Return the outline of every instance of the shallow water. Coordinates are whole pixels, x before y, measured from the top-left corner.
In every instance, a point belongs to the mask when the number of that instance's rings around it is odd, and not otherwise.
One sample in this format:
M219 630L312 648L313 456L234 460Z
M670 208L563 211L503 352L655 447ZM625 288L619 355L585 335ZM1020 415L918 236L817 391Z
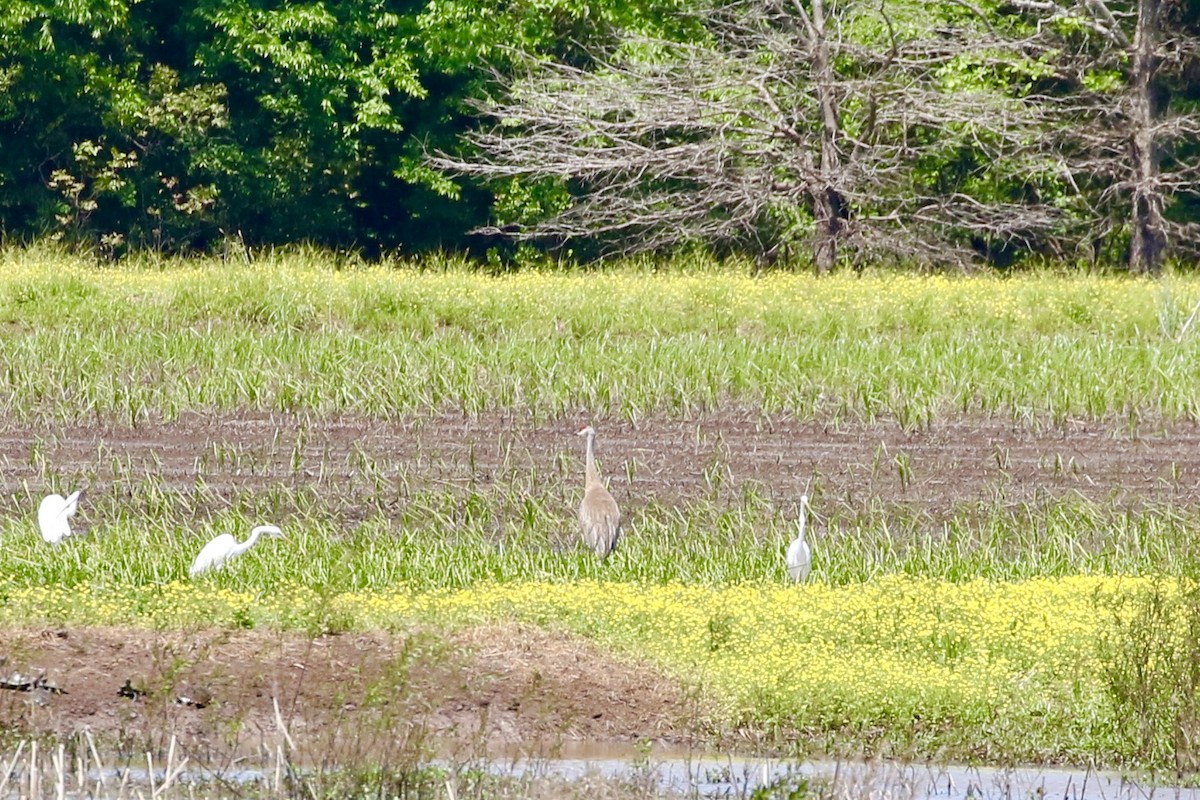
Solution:
M628 781L669 794L697 797L748 797L761 787L776 785L785 788L806 780L820 787L819 796L841 800L1029 800L1148 800L1155 797L1200 800L1200 789L1156 785L1099 771L1033 767L1005 768L918 765L889 762L789 761L696 753L682 748L656 747L646 750L625 743L571 741L551 746L513 746L496 749L483 758L459 759L450 754L431 763L453 774L466 768L487 770L497 775L529 779L548 778L571 781L594 777ZM239 796L239 788L277 786L276 764L244 765L216 774L208 770L186 768L173 775L174 795L191 795L200 787L206 796ZM85 782L95 789L102 778L104 790L90 796L131 796L133 787L162 787L166 771L139 768L90 770ZM42 781L43 796L78 797L80 792L45 793L55 785L52 779ZM16 776L9 789L29 780ZM5 799L19 795L1 791Z
M498 771L515 775L550 776L575 780L591 774L604 777L652 779L664 790L706 797L745 797L764 785L795 783L800 777L830 786L834 797L957 800L1012 800L1028 798L1062 798L1066 800L1135 800L1154 797L1200 800L1200 789L1157 786L1115 774L1090 770L1027 767L1001 768L921 765L880 762L789 761L694 754L655 748L646 757L631 746L583 742L565 744L550 757L515 754L492 763Z

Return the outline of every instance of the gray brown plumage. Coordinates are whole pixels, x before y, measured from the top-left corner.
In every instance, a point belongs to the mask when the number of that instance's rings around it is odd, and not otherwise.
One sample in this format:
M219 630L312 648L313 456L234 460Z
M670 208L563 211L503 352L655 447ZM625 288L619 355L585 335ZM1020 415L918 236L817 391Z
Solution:
M620 512L614 499L603 483L595 466L594 451L595 431L590 425L579 430L578 435L587 436L585 487L584 497L579 509L579 515L584 543L603 559L614 550L619 537Z

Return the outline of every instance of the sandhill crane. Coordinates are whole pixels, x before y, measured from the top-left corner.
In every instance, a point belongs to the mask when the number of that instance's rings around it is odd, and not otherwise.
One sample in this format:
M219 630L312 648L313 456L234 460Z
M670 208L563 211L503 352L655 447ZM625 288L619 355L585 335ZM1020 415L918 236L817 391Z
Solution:
M79 500L83 497L83 490L78 490L66 497L56 494L49 495L41 501L38 511L38 521L43 539L48 543L57 544L71 534L69 518L76 512Z
M807 494L800 497L800 506L797 537L791 542L786 554L786 561L789 573L792 579L797 582L802 582L807 578L811 570L811 549L805 538L805 534L808 500Z
M590 426L585 426L578 431L578 435L586 437L586 465L584 497L579 508L579 515L584 543L589 547L602 559L612 552L618 540L619 532L620 512L614 499L603 483L595 466L594 451L595 430Z
M277 538L283 538L282 530L273 525L261 525L252 529L249 537L243 542L239 544L232 535L227 533L218 535L204 546L190 567L189 576L195 577L207 571L221 569L227 561L250 549L264 534Z

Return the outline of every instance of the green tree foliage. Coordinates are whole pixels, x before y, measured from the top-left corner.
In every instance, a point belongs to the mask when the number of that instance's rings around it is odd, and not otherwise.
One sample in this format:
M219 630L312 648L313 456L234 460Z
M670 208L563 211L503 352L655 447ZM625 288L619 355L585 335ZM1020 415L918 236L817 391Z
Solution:
M494 243L467 234L481 225L526 225L561 211L575 189L561 181L502 180L489 184L450 178L429 167L428 154L448 152L470 159L460 142L481 123L479 110L516 72L542 60L590 71L595 53L611 53L633 39L695 43L706 36L694 3L675 0L150 0L8 0L0 4L0 237L55 236L116 253L133 245L175 250L204 249L230 236L256 245L303 241L367 251L482 248ZM922 161L908 166L915 195L966 195L990 203L1046 203L1064 210L1063 242L1072 234L1070 220L1087 218L1113 196L1114 182L1098 174L1064 170L1056 150L1041 151L1034 140L999 159L980 156L981 125L923 128L905 141L920 145ZM981 0L932 5L915 0L841 1L837 18L858 21L832 32L848 53L860 45L886 54L893 44L972 26L1012 40L1037 31L1045 8L1069 7L1067 0ZM946 59L939 80L947 93L989 90L1018 97L1121 96L1130 76L1121 59L1100 61L1077 76L1065 74L1062 60L1032 47L1024 59L966 56ZM1155 89L1172 110L1188 113L1200 105L1200 76L1193 50L1175 53ZM867 96L842 86L834 91L848 142L873 115ZM1164 171L1195 160L1200 149L1195 131L1184 131L1162 155ZM1077 53L1104 50L1086 26L1072 33L1068 14L1052 30ZM1200 217L1194 196L1181 191L1165 210L1171 223L1185 226ZM1194 34L1197 22L1193 4L1168 2L1165 20ZM1000 235L968 243L995 256L1013 257L1013 237ZM1070 245L1026 236L1014 248L1071 256ZM833 73L851 81L863 79L853 58L833 63ZM1108 0L1126 27L1134 0ZM1120 231L1109 237L1105 256L1118 261ZM802 216L810 211L795 203L780 213Z
M369 168L395 160L394 144L406 133L403 115L407 105L427 97L409 47L415 20L389 11L379 0L349 3L294 3L271 7L245 0L212 0L196 4L184 22L196 47L192 61L203 80L226 86L231 123L226 138L230 144L206 164L223 190L225 207L235 212L238 229L259 238L277 242L309 238L336 244L350 244L356 237L356 215L370 209L370 197L364 197L362 182L374 179Z
M69 210L48 187L54 170L73 162L76 143L101 137L104 126L102 104L107 105L112 95L104 89L123 85L126 69L121 56L123 34L128 28L126 4L117 0L78 0L66 4L43 0L15 0L0 7L0 212L6 229L22 230ZM77 198L89 188L71 188L67 194Z
M498 3L464 0L422 3L370 0L297 2L261 0L16 0L0 8L0 218L8 235L53 234L105 245L148 244L171 249L202 247L225 235L257 243L307 241L372 250L462 246L464 232L487 217L491 194L454 183L423 165L426 149L451 147L473 118L467 100L482 94L515 50L563 56L615 28L655 26L670 18L677 1L556 0Z

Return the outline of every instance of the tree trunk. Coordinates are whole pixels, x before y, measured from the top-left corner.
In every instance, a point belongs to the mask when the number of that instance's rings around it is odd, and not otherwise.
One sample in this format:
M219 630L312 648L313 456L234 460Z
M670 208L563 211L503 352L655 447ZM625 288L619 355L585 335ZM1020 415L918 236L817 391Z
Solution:
M814 246L814 261L818 273L824 273L833 269L836 265L838 250L838 240L841 234L844 218L844 210L837 192L831 188L826 188L817 192L814 197L814 212L816 228Z
M841 155L838 149L840 134L840 122L836 92L837 80L833 71L829 45L825 33L826 14L823 0L812 0L813 73L821 114L822 135L820 142L819 181L812 191L813 208L816 227L814 241L814 262L818 273L829 272L836 265L838 241L842 229L845 213L845 206L835 187L841 167Z
M1159 155L1153 129L1155 113L1152 94L1152 83L1159 61L1156 50L1161 0L1138 0L1137 19L1131 63L1132 111L1134 128L1130 139L1131 157L1135 174L1135 183L1132 195L1131 222L1132 234L1129 266L1130 272L1156 275L1161 272L1166 242L1163 221L1164 200L1159 181Z

